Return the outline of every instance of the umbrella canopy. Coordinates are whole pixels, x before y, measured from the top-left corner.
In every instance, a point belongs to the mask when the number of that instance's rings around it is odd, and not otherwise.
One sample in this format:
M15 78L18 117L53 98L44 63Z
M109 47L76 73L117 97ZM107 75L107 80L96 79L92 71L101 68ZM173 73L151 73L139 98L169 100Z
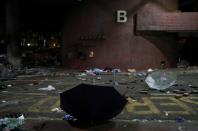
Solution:
M145 81L148 85L149 87L153 89L162 90L166 89L175 84L176 80L177 80L177 76L176 73L170 71L162 70L157 70L159 71L155 71L149 74L146 79Z
M124 97L120 95L114 87L84 84L81 84L71 89L60 94L60 106L63 110L76 118L80 121L87 122L98 122L107 120L112 118L121 112L127 101Z

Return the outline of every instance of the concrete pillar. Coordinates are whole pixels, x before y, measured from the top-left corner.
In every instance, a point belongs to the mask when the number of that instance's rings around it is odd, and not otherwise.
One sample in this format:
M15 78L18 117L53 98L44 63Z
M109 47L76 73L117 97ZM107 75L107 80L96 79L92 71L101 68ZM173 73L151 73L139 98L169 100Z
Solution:
M20 41L19 42L20 28L20 6L20 0L6 0L6 36L7 52L8 60L13 66L13 67L17 68L21 66L20 51L19 47Z

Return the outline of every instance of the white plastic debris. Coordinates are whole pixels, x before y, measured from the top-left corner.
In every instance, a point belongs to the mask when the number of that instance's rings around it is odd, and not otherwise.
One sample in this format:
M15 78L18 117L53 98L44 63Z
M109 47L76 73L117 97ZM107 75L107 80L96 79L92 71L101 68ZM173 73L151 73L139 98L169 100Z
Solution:
M0 119L0 127L3 125L4 125L4 127L0 129L3 129L3 131L8 131L16 129L15 128L20 126L24 124L25 118L23 114L21 115L17 118L13 118L5 117Z
M149 121L147 119L143 119L142 122L144 123Z
M8 84L7 87L12 87L12 85L10 84Z
M58 113L63 111L59 108L54 108L50 110L53 112L57 112Z
M143 71L144 72L139 72L136 74L133 75L136 76L142 77L147 75L147 73Z
M85 73L81 73L77 76L83 77L81 76L87 76L87 74Z
M169 94L172 92L168 91L165 93Z
M21 116L17 118L20 125L22 125L23 124L25 119L24 115L21 115Z
M141 120L137 119L132 119L132 122L139 122Z
M137 72L136 71L135 69L128 69L128 72L133 73Z
M159 90L163 90L168 88L176 83L177 76L176 73L168 71L162 70L158 70L160 71L155 71L151 73L147 76L145 81L150 88Z
M6 101L4 100L2 100L2 103L6 103Z
M147 71L148 72L152 72L153 71L150 67Z
M158 120L159 123L162 123L162 120Z
M97 80L101 80L101 77L99 76L98 75Z
M188 87L192 87L192 85L190 84L188 84Z
M54 108L50 110L53 112L55 112L59 110L58 108Z
M104 72L103 69L95 68L94 67L93 72L96 74Z
M183 129L180 125L178 128L179 131L183 131Z
M88 79L84 78L76 78L79 80L86 81Z
M48 87L42 88L37 89L39 90L50 91L55 90L55 87L51 86L53 85L48 85Z
M83 78L80 80L85 81L88 79Z

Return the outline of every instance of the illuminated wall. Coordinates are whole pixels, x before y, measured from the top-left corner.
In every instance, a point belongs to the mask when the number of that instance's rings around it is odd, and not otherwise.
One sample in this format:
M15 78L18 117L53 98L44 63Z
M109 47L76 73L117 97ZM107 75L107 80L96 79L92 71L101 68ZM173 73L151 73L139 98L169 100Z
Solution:
M107 66L109 67L125 69L130 68L143 69L152 68L156 68L160 67L160 62L165 61L168 67L175 66L177 54L175 44L176 42L174 34L166 33L158 32L160 33L146 32L136 32L136 14L144 9L148 4L151 5L149 10L152 9L156 11L167 12L177 11L177 4L176 0L158 0L149 2L142 0L137 0L133 1L129 0L120 0L114 1L112 0L108 1L102 0L100 1L88 2L82 3L82 5L75 8L70 13L70 15L66 15L63 30L63 61L66 67L77 69L83 69L95 67L103 68ZM126 10L128 13L128 21L125 23L117 23L115 19L116 19L116 10ZM89 57L89 52L91 51L95 52L93 57ZM97 35L102 35L102 38L97 38Z

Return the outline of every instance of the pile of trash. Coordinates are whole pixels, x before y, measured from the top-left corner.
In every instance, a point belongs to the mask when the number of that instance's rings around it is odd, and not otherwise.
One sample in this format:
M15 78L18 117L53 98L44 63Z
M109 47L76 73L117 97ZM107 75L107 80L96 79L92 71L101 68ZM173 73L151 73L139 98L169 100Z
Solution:
M122 71L119 69L115 69L107 67L103 69L95 68L87 70L85 70L86 74L85 75L95 76L96 75L100 75L102 73L111 72L115 72L119 73Z
M23 114L19 114L21 115L17 115L17 117L12 118L14 117L8 117L0 118L0 131L11 131L20 130L21 126L24 124L25 118Z

